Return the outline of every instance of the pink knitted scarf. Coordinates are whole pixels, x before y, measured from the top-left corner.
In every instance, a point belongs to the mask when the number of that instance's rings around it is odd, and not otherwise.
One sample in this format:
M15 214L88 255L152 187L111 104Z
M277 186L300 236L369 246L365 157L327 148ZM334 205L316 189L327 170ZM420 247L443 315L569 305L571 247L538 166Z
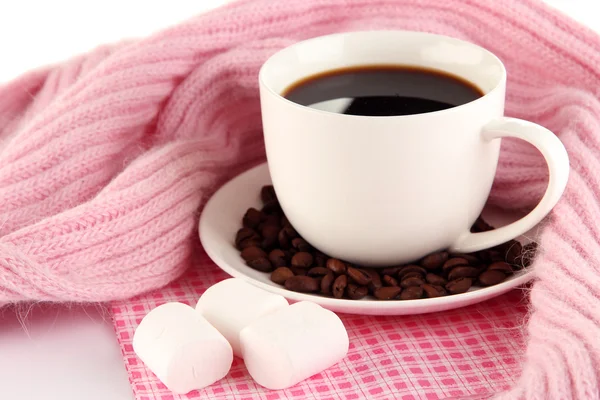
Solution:
M558 134L570 152L572 171L568 188L541 235L542 253L534 263L537 279L530 294L533 310L527 325L528 343L521 381L509 392L497 397L509 399L600 399L600 215L600 99L600 40L595 34L535 1L447 0L245 0L192 20L141 41L105 47L55 66L31 72L0 89L0 303L32 301L104 301L125 298L165 285L186 270L197 239L195 232L199 207L223 180L263 159L256 73L263 61L278 49L301 39L345 30L397 28L435 32L470 40L492 50L506 63L509 75L507 114L539 122ZM533 207L542 194L547 180L545 164L534 150L521 143L505 141L491 202L507 208Z

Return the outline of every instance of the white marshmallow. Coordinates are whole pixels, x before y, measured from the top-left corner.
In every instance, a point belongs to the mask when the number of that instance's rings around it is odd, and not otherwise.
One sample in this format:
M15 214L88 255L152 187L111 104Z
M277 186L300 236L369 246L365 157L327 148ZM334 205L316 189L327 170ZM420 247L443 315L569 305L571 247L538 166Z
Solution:
M344 358L348 351L349 341L345 327L337 315L312 302L298 302L258 320L241 331L240 341L245 364L252 378L259 384L269 389L283 389L294 385L303 380L332 366Z
M224 377L230 369L233 359L232 349L226 339L207 321L191 307L181 303L166 303L152 310L145 316L136 330L133 339L133 349L139 357L148 367L170 390L179 394L185 394L192 390L205 387Z
M238 278L231 278L222 281L212 286L205 291L197 303L196 310L201 314L228 340L232 347L234 355L242 357L239 342L239 334L241 330L259 318L272 312L288 306L287 300L282 296L270 293Z

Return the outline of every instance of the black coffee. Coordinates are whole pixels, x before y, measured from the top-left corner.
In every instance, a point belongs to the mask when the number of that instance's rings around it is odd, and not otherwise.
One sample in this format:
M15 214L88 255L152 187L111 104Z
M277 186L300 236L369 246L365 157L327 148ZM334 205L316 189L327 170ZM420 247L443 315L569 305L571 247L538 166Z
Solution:
M378 66L364 66L332 70L308 77L288 87L283 93L284 97L298 104L328 111L352 115L375 116L387 116L417 114L442 110L464 104L483 96L481 90L466 80L440 71L403 66Z

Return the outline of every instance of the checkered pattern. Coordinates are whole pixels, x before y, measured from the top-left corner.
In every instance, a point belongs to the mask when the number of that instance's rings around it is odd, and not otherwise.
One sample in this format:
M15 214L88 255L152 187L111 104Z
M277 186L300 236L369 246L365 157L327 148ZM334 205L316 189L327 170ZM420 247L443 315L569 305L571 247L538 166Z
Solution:
M428 400L474 396L480 398L509 387L520 374L520 357L524 348L521 326L527 310L527 304L522 292L518 290L477 305L446 312L413 316L378 316L340 315L349 333L350 347L347 357L335 366L287 390L273 391L262 388L251 379L241 359L235 359L230 373L223 379L205 389L180 396L171 393L145 366L136 356L131 345L134 331L146 313L163 302L178 301L194 305L201 294L211 285L227 277L202 253L196 267L176 282L159 291L113 305L114 324L136 400L222 399L255 400L304 399L311 398L325 400L379 399Z

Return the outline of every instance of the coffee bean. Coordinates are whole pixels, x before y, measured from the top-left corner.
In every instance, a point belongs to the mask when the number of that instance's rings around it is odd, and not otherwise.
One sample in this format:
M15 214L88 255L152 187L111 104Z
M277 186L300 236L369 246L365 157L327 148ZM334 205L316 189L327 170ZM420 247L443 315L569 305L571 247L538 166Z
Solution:
M448 275L448 280L451 281L460 278L466 278L464 277L473 278L479 276L479 271L477 268L469 266L457 266L450 271Z
M320 290L320 281L314 278L306 276L294 276L289 278L285 282L285 288L292 291L305 293L309 293L316 292Z
M530 266L532 262L536 252L537 248L537 244L533 242L523 246L521 254L515 259L512 265L515 270L519 270Z
M301 276L306 276L309 269L296 267L290 266L292 267L288 267L293 271L294 275Z
M367 285L370 283L371 279L370 275L364 271L360 269L352 267L348 267L347 270L347 274L349 278L350 278L356 283L360 285Z
M473 232L483 232L495 229L482 218L480 216L475 222L472 227L471 230Z
M273 266L277 268L278 267L287 266L288 264L288 259L284 251L280 249L274 249L269 253L268 257Z
M247 265L256 270L263 272L270 272L274 269L273 268L270 262L266 257L261 257L263 258L258 258L245 261Z
M277 247L277 239L275 239L263 238L260 244L260 247L266 250L269 250L275 247Z
M369 274L371 278L371 282L368 285L369 292L372 293L377 289L383 286L382 280L381 277L377 271L373 269L369 268L362 269Z
M275 247L278 243L278 237L279 227L272 225L267 225L262 228L261 232L263 239L261 245L263 248L268 249Z
M384 275L382 279L384 285L387 286L398 286L398 282L397 279L393 278L393 277L388 275Z
M331 295L332 293L332 285L335 279L335 275L331 272L329 270L329 273L322 278L320 285L321 293L325 295Z
M477 265L473 267L476 268L478 272L477 276L481 274L482 272L486 270L489 264L479 264L481 265Z
M404 267L403 267L398 271L397 275L399 279L403 279L407 274L411 273L416 272L421 274L421 276L425 276L427 272L425 269L417 265L408 265Z
M483 286L491 286L500 283L506 279L506 274L499 270L489 270L482 273L479 277L479 284Z
M277 214L273 214L265 215L263 213L264 218L263 222L259 225L261 229L266 226L275 226L279 228L283 227L280 223L280 218Z
M319 252L315 252L314 255L314 265L317 266L322 267L326 267L326 262L328 258L325 254Z
M292 256L291 263L292 266L297 267L304 268L308 268L312 266L313 262L313 255L307 252L298 252Z
M472 279L467 277L462 277L457 279L449 281L445 286L447 291L452 294L458 294L463 293L468 291L472 284Z
M467 266L470 264L469 263L466 259L461 257L456 257L458 258L451 258L449 259L442 265L442 269L443 273L447 274L450 270L458 266Z
M291 244L290 242L291 240L286 233L284 229L281 229L278 234L278 241L280 248L285 249L289 249Z
M422 298L423 294L424 291L422 287L416 286L411 286L402 291L400 295L400 299L403 300L411 300L418 299Z
M488 255L489 253L489 256L490 262L505 261L506 257L505 253L497 250L489 250Z
M249 239L242 241L239 245L239 249L242 250L248 247L262 247L262 239L258 238L254 239L253 237L253 239Z
M421 260L420 265L424 268L431 270L439 268L448 260L449 254L444 251L440 252L434 253L425 257Z
M509 241L510 245L506 250L506 252L505 261L510 264L515 264L516 262L523 252L523 247L520 242L514 240L510 242Z
M419 272L410 272L402 275L402 279L404 279L412 277L417 277L422 278L423 276L423 274Z
M290 226L284 226L281 230L278 235L278 241L281 248L288 249L293 248L291 244L292 240L298 236L297 232ZM294 248L294 250L298 250L296 249Z
M425 284L425 280L421 277L409 277L401 280L400 286L403 288L407 288L413 286L421 286Z
M441 276L432 273L428 273L426 276L426 280L429 284L441 286L445 285L447 282L447 280Z
M390 300L394 299L401 294L402 290L400 287L396 286L385 286L387 287L382 287L376 290L375 289L374 295L377 299L382 300Z
M264 214L260 211L255 208L249 208L246 212L243 217L243 226L249 228L256 228L261 222L264 218Z
M322 277L332 272L327 269L328 268L322 267L314 267L310 269L309 269L307 273L308 276L315 277Z
M536 242L531 242L523 246L524 253L528 253L530 252L535 254L537 252L538 248L538 243Z
M277 243L278 238L278 234L280 230L280 228L276 225L264 225L261 230L261 234L263 238L273 239L273 243Z
M347 276L345 275L341 275L337 277L333 283L332 288L332 292L334 297L339 299L343 297L347 284Z
M397 275L398 273L402 268L402 267L397 266L399 267L390 267L380 270L382 275L386 275L393 276Z
M286 267L278 267L271 273L270 280L278 284L283 285L287 279L293 276L294 276L294 274L292 270Z
M447 294L445 289L444 288L444 287L437 285L425 284L423 285L422 286L422 290L423 289L427 298L432 298L439 297L443 296Z
M242 258L246 261L247 261L260 258L266 258L267 254L260 248L255 246L251 246L243 249L240 254Z
M280 204L275 200L276 201L271 201L267 203L265 203L261 209L262 212L268 215L272 215L279 214L282 212Z
M467 264L473 266L481 264L481 260L473 254L451 254L448 261L447 262L453 259L458 258L465 260Z
M340 275L345 273L347 268L346 264L340 260L333 258L331 258L327 260L326 265L327 268L337 275Z
M260 242L260 237L257 232L250 228L242 228L237 232L235 240L236 247L241 250L242 248L241 244L250 240L255 240L259 242Z
M297 237L291 240L291 246L295 249L302 252L310 252L312 249L310 245L302 238L298 237Z
M496 262L491 264L490 264L487 269L490 270L497 270L502 272L506 275L510 275L512 272L512 267L506 262Z
M294 239L294 238L298 237L298 234L296 230L290 225L284 225L282 229L290 240Z
M485 249L475 253L476 256L484 263L490 263L492 258L491 255L490 251L489 249Z
M518 265L523 268L529 267L533 261L537 253L538 249L538 244L534 241L523 246L522 254L516 265Z
M268 203L273 201L277 201L277 198L275 190L273 186L271 185L266 185L261 188L261 194L260 192L261 199L263 203Z
M270 273L271 281L302 292L313 293L319 291L324 295L338 298L359 299L370 293L378 299L391 299L409 300L425 297L430 298L467 292L475 280L481 286L493 285L504 281L513 271L530 264L537 249L536 242L523 246L515 239L489 249L467 254L450 254L446 251L435 252L422 258L419 263L382 268L367 268L330 257L314 248L300 236L283 213L272 185L267 185L261 189L262 210L252 207L247 209L241 221L243 228L236 232L235 245L246 264L257 270ZM474 231L485 231L492 228L480 217L473 227Z
M516 242L518 242L519 241L513 239L495 246L490 248L490 250L495 250L506 253L512 245Z
M347 297L353 300L358 300L364 298L368 293L368 288L365 286L361 286L354 284L348 284L346 288L346 293Z

